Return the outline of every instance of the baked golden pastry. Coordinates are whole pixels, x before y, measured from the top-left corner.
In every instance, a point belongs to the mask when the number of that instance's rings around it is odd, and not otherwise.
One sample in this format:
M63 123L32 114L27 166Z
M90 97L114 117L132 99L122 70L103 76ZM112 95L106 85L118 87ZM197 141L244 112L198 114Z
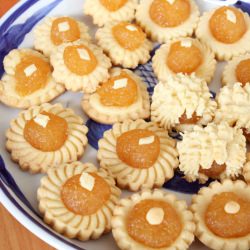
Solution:
M72 162L80 158L83 154L88 141L86 136L88 129L83 123L82 118L78 116L70 109L63 108L61 104L53 104L46 103L39 106L34 106L24 111L20 112L17 118L11 121L10 126L6 133L7 140L6 147L11 154L13 161L17 162L22 170L27 170L33 173L42 172L46 172L49 168L57 166L60 164Z
M234 182L230 180L226 180L221 183L216 181L211 183L208 187L201 188L198 194L193 196L191 209L194 214L194 220L196 224L196 230L195 234L198 239L209 248L216 250L229 250L227 249L236 250L238 249L243 250L250 250L250 186L239 180Z
M245 180L249 185L250 183L250 154L248 151L246 158L247 156L247 161L243 168L243 176Z
M49 62L48 58L36 51L31 49L15 49L10 51L8 55L4 59L3 63L4 65L5 73L0 82L0 101L9 106L20 108L27 108L34 105L39 105L43 103L48 102L55 98L64 92L66 90L62 84L56 82L52 76L52 72L53 70Z
M120 249L124 250L127 249L144 249L157 250L177 249L186 250L191 244L194 239L194 234L195 226L192 213L188 210L186 202L178 200L174 195L160 190L154 189L156 190L147 190L134 194L128 198L120 200L119 204L115 207L112 222L112 230L113 236Z
M39 204L39 209L43 216L45 222L51 226L57 232L65 235L70 238L77 238L84 241L90 239L97 239L103 234L109 232L111 229L111 219L115 205L119 202L120 191L115 185L115 181L107 172L102 169L98 170L93 164L89 163L74 162L70 164L64 164L57 167L49 169L48 174L41 179L41 183L37 193Z

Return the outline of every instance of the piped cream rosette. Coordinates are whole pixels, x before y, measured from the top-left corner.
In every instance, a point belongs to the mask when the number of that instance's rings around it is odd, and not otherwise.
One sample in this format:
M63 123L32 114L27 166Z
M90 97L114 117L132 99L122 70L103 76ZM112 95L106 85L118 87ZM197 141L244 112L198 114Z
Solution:
M86 136L88 129L83 123L82 118L78 116L70 109L63 108L61 104L50 105L48 102L40 106L35 106L21 112L16 119L12 120L6 134L7 139L6 146L7 150L10 151L13 161L17 162L22 170L27 170L32 173L45 172L50 168L65 163L75 161L83 155L85 146L86 146L88 141Z
M249 185L250 183L250 154L248 151L247 156L247 161L243 168L243 175L245 180Z
M4 59L4 65L5 73L0 82L0 101L7 105L12 107L23 108L28 108L34 105L39 105L43 103L48 102L55 98L64 92L65 90L64 86L60 83L56 83L52 75L52 70L47 57L36 51L31 49L15 49L10 51L8 55ZM15 76L16 70L22 63L28 63L22 61L29 57L36 58L44 63L48 69L48 75L45 76L45 82L44 86L38 86L36 90L34 86L36 83L35 81L31 90L30 86L25 81L23 86L19 85L18 89L23 87L25 90L25 94L20 94L17 90L17 80ZM45 71L35 65L39 66L42 63L37 64L31 61L31 63L25 68L23 72L26 78L33 77L33 73L37 76L42 74ZM36 79L35 77L33 81Z
M41 179L41 183L37 193L38 194L39 208L44 217L44 221L52 227L56 231L61 234L63 234L70 238L77 238L83 241L99 238L102 234L109 232L111 229L111 219L115 205L118 203L119 197L121 192L115 185L113 178L108 173L102 169L98 170L93 164L89 163L73 162L74 163L61 165L56 168L51 168L46 175Z
M113 103L110 102L110 96L106 97L105 95L105 101L108 102L108 105L102 103L102 95L99 94L98 90L107 93L109 92L108 90L109 86L105 87L109 82L104 83L100 85L96 92L92 94L84 94L82 101L82 106L83 110L87 113L89 117L98 122L105 124L112 124L116 122L121 122L127 119L135 120L141 118L148 118L150 115L150 106L149 95L147 91L146 83L143 82L142 79L131 71L126 69L117 68L113 68L110 73L110 77L108 81L112 81L113 85L110 95L113 90ZM135 96L133 101L131 97L129 100L132 104L126 105L125 95L130 96ZM132 94L131 91L137 92ZM130 83L129 81L134 81Z
M169 137L165 130L158 127L153 123L142 120L133 121L129 120L120 123L113 124L113 128L105 132L103 137L99 142L99 148L97 156L101 167L109 170L116 180L117 184L120 188L128 188L129 190L136 191L142 188L160 187L168 180L172 178L174 174L174 170L178 165L177 152L175 146L176 144L174 140Z

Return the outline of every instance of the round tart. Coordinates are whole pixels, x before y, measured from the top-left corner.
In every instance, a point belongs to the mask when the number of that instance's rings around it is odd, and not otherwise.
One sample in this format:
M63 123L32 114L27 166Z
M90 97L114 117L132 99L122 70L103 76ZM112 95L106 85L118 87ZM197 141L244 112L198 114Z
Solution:
M196 76L203 79L209 83L214 75L215 70L216 62L214 54L207 45L201 43L198 39L186 38L179 38L161 46L156 52L152 60L153 62L152 66L155 73L158 79L162 81L166 81L170 74L173 75L179 73L189 74L195 73Z
M91 39L88 33L88 27L84 23L70 17L64 16L60 17L48 17L40 24L35 27L34 32L34 46L36 50L42 51L45 55L49 56L57 47L63 43L76 41L80 39L89 41Z
M48 102L55 98L64 92L65 90L64 86L60 83L56 83L52 75L52 68L50 64L48 59L43 55L35 50L29 49L13 49L4 59L4 65L5 73L0 82L0 101L9 106L20 108L27 108L34 105L40 105L41 103Z
M156 249L166 250L169 249L179 249L183 250L188 249L194 239L194 235L195 225L193 221L193 215L188 209L185 201L177 200L174 195L160 190L154 189L156 190L147 190L134 194L128 198L120 200L119 204L115 208L111 224L113 236L120 249L136 249L140 250L147 249L151 250Z
M224 6L213 10L209 12L204 13L199 22L198 26L196 30L196 35L199 39L210 47L215 54L218 60L230 60L234 56L245 53L246 51L250 51L250 19L248 14L243 12L239 9L234 7L228 6Z
M195 235L201 242L210 248L216 250L229 250L227 249L236 250L238 249L243 250L250 250L250 186L239 180L234 182L230 180L226 180L221 183L216 181L211 183L208 187L202 187L197 195L193 196L191 208L194 214L194 220L196 224L196 230Z
M121 191L115 186L115 181L107 172L102 169L98 170L93 164L89 163L73 162L74 163L61 165L59 167L49 169L48 174L41 179L41 184L38 190L39 211L43 214L45 222L53 227L54 230L70 238L77 238L84 241L90 239L97 239L103 234L109 232L111 229L111 219L114 208L118 202Z
M87 139L86 135L89 129L83 124L82 118L78 116L70 109L63 108L61 104L50 105L48 102L40 106L35 106L21 112L16 119L12 120L10 126L6 134L7 139L6 146L7 150L11 152L12 159L20 165L21 169L30 171L31 173L46 172L51 167L58 166L59 164L68 163L77 160L83 155L85 146L87 145Z
M243 87L246 83L250 83L250 55L248 52L248 54L236 56L230 61L228 63L225 67L223 72L222 79L222 84L224 85L228 85L232 86L234 83L238 82L242 83Z
M248 151L246 158L247 156L247 161L243 168L243 175L245 180L249 185L250 183L250 154Z
M192 0L145 0L141 1L136 11L136 20L144 29L149 36L154 40L161 43L166 42L174 38L181 37L191 36L193 32L196 27L199 17L199 10L197 4Z
M108 22L115 21L132 21L134 18L135 13L135 9L137 5L137 0L86 0L84 4L84 14L92 16L93 20L93 23L99 26L102 26Z
M177 146L180 163L179 168L184 174L186 179L191 182L198 180L202 183L206 182L208 178L218 179L235 178L239 176L242 172L243 167L246 160L246 141L241 129L233 128L226 123L217 124L211 123L204 128L197 126L194 127L192 132L184 132L182 141L178 141Z
M150 115L150 106L149 93L148 95L146 84L142 81L140 77L135 74L130 70L117 68L113 68L110 73L110 77L107 81L102 83L95 93L91 94L84 94L82 102L82 107L85 112L92 119L98 122L105 124L112 124L116 122L121 122L127 119L131 119L135 120L141 118L148 118Z
M202 79L195 77L194 73L189 76L179 73L174 76L169 76L166 81L158 83L155 87L152 98L151 113L151 120L159 124L160 126L170 130L174 129L178 131L182 131L191 130L195 124L202 126L208 124L213 118L216 107L216 102L212 99L206 82Z
M146 35L143 31L138 25L123 21L123 22L116 21L107 24L103 27L98 29L96 33L96 38L98 43L109 56L111 59L113 64L122 66L126 68L136 68L139 64L143 64L147 62L150 58L150 52L152 48L152 44L146 37Z
M128 120L122 123L117 123L113 125L113 128L105 132L103 138L98 142L99 148L97 156L101 167L109 170L116 180L117 184L120 188L127 188L132 191L136 191L142 188L149 188L163 186L164 182L172 178L174 174L174 170L178 165L176 145L175 141L169 137L166 131L158 127L154 123L141 120L134 121Z
M57 82L63 83L67 90L78 91L82 91L85 93L92 93L96 90L98 85L102 82L107 80L109 76L109 72L108 71L111 66L110 60L102 51L102 49L92 44L87 44L81 41L77 41L72 43L65 43L59 46L51 55L51 63L54 68L53 76Z

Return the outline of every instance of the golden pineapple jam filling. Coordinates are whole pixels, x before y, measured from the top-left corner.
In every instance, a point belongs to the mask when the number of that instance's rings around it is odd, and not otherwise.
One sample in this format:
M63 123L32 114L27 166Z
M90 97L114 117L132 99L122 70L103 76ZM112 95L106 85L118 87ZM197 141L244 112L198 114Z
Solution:
M21 96L26 96L31 94L35 92L40 89L44 88L47 85L49 77L51 73L51 69L50 64L41 58L37 56L26 54L22 56L20 63L16 66L15 71L15 78L16 82L15 87L16 92ZM26 70L31 67L33 67L33 69L30 73Z
M236 75L237 81L243 84L243 87L246 83L250 83L250 59L245 59L247 60L243 60L237 65L235 73Z
M43 111L41 114L48 117L49 119L47 125L44 127L37 123L34 118L28 121L27 122L24 128L24 137L28 143L35 148L44 152L50 152L58 150L63 146L68 137L68 125L66 121L62 118L54 114Z
M160 140L158 136L153 132L149 130L145 129L135 129L126 132L122 134L117 138L116 151L120 159L128 165L132 167L142 169L151 167L157 160L160 153ZM144 142L146 138L146 143Z
M53 43L53 44L57 46L63 43L68 42L73 42L79 39L80 39L80 30L77 22L73 19L69 17L61 17L56 19L55 19L52 24L50 36L51 40Z
M81 186L80 181L81 174L76 175L67 180L63 185L61 189L61 198L63 202L67 209L75 214L86 216L84 215L91 215L95 213L109 200L111 193L110 187L108 183L104 179L98 175L94 173L90 173L91 176L94 177L94 188L90 191L86 189Z
M100 3L108 10L112 12L116 11L123 7L128 1L129 0L100 0Z
M118 76L114 76L109 79L108 81L104 82L101 86L97 91L97 93L100 97L100 101L104 106L108 106L125 107L129 106L136 102L138 98L138 94L137 85L133 79L126 73L126 72L122 71L121 72ZM116 82L121 80L126 82L126 86L124 87L118 88L114 88Z
M193 113L191 118L187 118L186 112L184 113L183 113L181 117L179 119L179 123L182 124L196 124L201 118L201 116L198 116L195 111L194 113Z
M174 207L168 203L164 201L158 200L148 199L140 202L134 206L128 214L126 220L126 226L128 233L135 241L139 242L147 247L156 248L163 248L169 247L173 244L180 234L182 230L182 224L181 219ZM154 207L161 208L164 212L164 216L162 221L160 224L154 225L150 224L147 219L147 214L149 210Z
M240 11L233 7L228 7L224 6L216 10L212 16L209 21L209 24L210 30L215 39L222 43L231 44L236 42L240 40L247 30L247 25L245 21L244 16L241 11Z
M208 177L212 178L214 179L219 178L220 174L222 174L226 169L226 164L219 164L215 161L213 161L212 165L209 169L205 169L201 168L199 169L199 173L201 173L207 176Z
M150 18L151 18L153 22L160 26L164 28L169 28L178 26L185 22L189 17L191 12L191 8L189 0L175 0L172 4L169 2L165 0L154 0L151 5L149 11Z

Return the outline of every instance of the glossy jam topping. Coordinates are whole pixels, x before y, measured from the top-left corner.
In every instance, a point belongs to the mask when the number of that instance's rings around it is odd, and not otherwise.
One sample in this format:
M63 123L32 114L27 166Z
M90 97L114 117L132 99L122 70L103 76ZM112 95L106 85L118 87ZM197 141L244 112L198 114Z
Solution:
M89 174L94 177L95 181L93 189L90 191L82 187L80 183L80 179L81 175L79 174L72 177L66 181L63 185L61 189L61 198L63 202L67 209L76 214L81 215L91 215L95 213L109 200L111 193L110 187L108 183L101 177L94 173Z
M214 38L223 43L229 44L234 43L241 39L242 37L245 33L247 29L246 23L243 14L238 10L236 8L224 6L216 10L210 19L209 23L210 29L211 32L214 37ZM235 22L228 20L228 11L230 11L234 14L236 18Z
M148 199L149 200L144 200L135 205L128 214L126 222L126 225L128 233L135 241L139 242L147 247L156 248L160 248L167 247L171 246L181 233L182 227L182 223L180 217L172 206L166 202L158 200L154 200ZM150 224L147 219L147 212L153 207L161 208L164 212L164 217L161 223L156 225Z
M185 47L181 45L181 42L176 42L171 45L167 58L167 64L170 69L175 73L185 73L190 74L196 71L198 67L202 64L203 57L201 52L199 48L192 44L190 47Z
M25 55L21 58L21 62L16 66L15 71L15 76L16 82L15 89L19 96L26 96L31 94L40 89L44 88L46 85L48 81L48 79L51 73L51 69L50 64L41 58L37 56L31 55ZM35 69L29 73L31 74L29 74L25 73L29 67L33 67Z
M250 59L245 59L247 60L243 60L237 65L235 73L236 73L236 77L238 82L241 82L244 86L246 83L250 83Z
M212 166L208 169L204 169L200 168L199 173L201 173L207 176L207 177L214 178L214 179L219 178L220 174L224 172L226 169L226 164L222 164L222 165L216 163L216 162L215 160L212 164Z
M53 43L53 44L58 46L59 45L65 42L72 42L77 40L80 39L80 30L78 24L74 19L67 17L60 17L53 21L51 29L51 35L50 33L51 40ZM59 27L63 25L64 26L62 29Z
M56 115L44 111L41 114L46 116L49 117L49 120L46 126L46 127L41 126L41 125L36 122L35 123L35 118L32 119L27 122L24 128L24 137L26 140L28 142L35 148L44 152L48 152L55 151L61 148L65 142L68 136L68 126L66 120Z
M139 26L126 22L121 22L113 27L112 30L113 35L116 40L119 44L119 45L125 49L132 51L135 50L141 46L146 38L146 36L145 34Z
M137 85L133 79L126 73L126 72L122 71L121 72L118 76L111 77L108 81L104 82L101 86L97 91L98 95L100 96L100 100L103 105L107 106L126 107L131 105L137 101L138 95ZM123 80L121 79L125 79L126 83L125 87L118 88L114 88L115 84L116 81Z
M216 194L208 206L205 215L205 222L208 228L216 235L223 238L234 238L246 236L250 233L250 202L241 198L232 192L225 192L220 194ZM234 206L232 210L232 204L236 203L239 205L240 209Z
M70 71L78 75L83 76L91 73L96 67L98 63L98 62L95 56L91 50L87 47L83 45L72 45L74 46L69 46L65 48L63 56L65 64ZM83 49L84 49L87 54L87 55L86 59L81 58L79 52L79 51Z
M108 10L114 12L112 11L116 11L123 7L128 1L129 0L100 0L100 3Z
M189 0L175 0L173 4L172 4L165 0L154 0L151 5L149 10L149 14L153 22L160 26L164 28L171 27L175 27L180 25L188 19L190 15L191 10L191 6L190 5Z
M195 124L202 118L199 116L197 116L196 112L194 112L191 118L187 118L186 113L183 114L179 119L180 124Z
M136 168L148 168L152 166L156 161L159 155L160 151L160 141L158 136L153 132L149 130L145 129L135 129L124 133L117 138L116 152L117 152L119 158L124 162L130 166ZM139 145L143 138L149 138L149 139L153 138L153 142Z

